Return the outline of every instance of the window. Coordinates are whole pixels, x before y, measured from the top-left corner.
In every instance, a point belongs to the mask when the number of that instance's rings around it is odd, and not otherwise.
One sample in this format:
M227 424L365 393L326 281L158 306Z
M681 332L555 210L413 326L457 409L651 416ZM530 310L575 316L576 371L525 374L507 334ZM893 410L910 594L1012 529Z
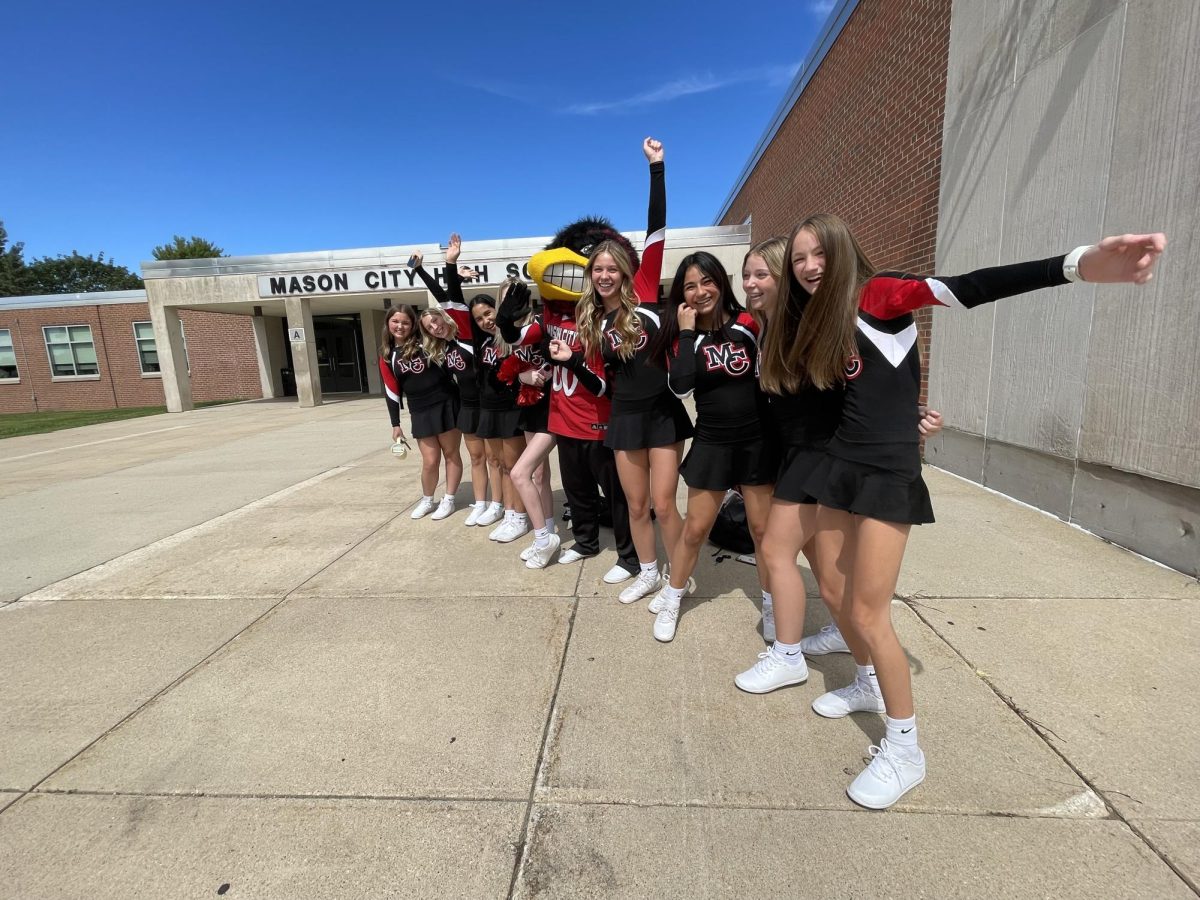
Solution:
M0 381L9 380L16 380L19 376L10 329L0 329Z
M73 325L71 326L44 326L43 331L53 377L94 376L99 374L98 364L90 326L86 325Z
M154 336L153 326L151 322L134 322L133 327L141 371L144 375L161 372Z
M134 334L142 375L161 373L161 366L158 358L152 321L133 322ZM188 357L187 341L182 320L180 326L180 334L183 345L185 365L190 375L190 361Z

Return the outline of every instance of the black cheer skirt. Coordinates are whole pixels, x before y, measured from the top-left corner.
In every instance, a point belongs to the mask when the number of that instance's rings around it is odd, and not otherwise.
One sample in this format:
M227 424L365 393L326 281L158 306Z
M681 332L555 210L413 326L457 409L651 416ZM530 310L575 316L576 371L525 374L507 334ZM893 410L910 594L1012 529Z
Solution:
M549 390L545 396L535 405L522 407L518 407L520 414L519 424L522 432L531 433L548 433L549 399Z
M466 435L475 435L478 429L480 418L480 406L464 406L460 408L457 420L457 427Z
M802 504L817 504L817 498L810 493L806 485L813 471L824 462L827 455L823 449L808 447L787 445L782 448L782 455L773 493L774 498L784 501Z
M828 455L811 473L804 488L824 506L879 520L901 524L927 524L935 521L928 489L921 475L911 478L867 464L850 461Z
M410 410L411 422L411 434L415 438L433 437L456 429L458 425L459 402L456 397L451 397L434 406L418 410Z
M693 436L694 430L692 423L682 403L673 395L667 395L649 410L638 412L613 413L610 419L603 445L613 450L636 450L671 446Z
M778 470L778 456L774 444L761 438L734 444L705 443L698 439L694 440L680 467L680 475L689 488L714 491L724 491L739 485L767 485L773 483Z
M508 409L500 410L482 409L476 436L486 439L507 439L521 435L522 431L520 424L520 409L513 407Z

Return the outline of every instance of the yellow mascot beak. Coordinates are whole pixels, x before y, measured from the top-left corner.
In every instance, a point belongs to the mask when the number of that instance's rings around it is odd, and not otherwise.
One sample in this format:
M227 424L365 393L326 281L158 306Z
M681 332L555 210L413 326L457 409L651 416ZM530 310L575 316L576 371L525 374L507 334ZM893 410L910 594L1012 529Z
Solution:
M538 286L539 292L543 300L574 301L578 300L585 286L585 267L588 260L565 246L542 251L534 255L528 262L528 269L530 276Z

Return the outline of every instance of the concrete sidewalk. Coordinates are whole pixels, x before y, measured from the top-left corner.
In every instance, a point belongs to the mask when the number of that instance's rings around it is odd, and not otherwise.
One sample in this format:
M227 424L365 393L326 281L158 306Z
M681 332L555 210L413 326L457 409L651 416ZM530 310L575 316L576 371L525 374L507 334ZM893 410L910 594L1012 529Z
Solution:
M888 813L859 810L843 791L884 726L878 716L823 721L808 709L814 696L853 677L848 656L816 657L808 684L757 697L738 692L731 679L761 652L754 570L729 558L703 557L674 643L656 644L644 603L622 606L600 578L615 555L531 573L480 529L463 529L463 510L443 522L411 521L419 463L390 458L382 402L374 398L304 410L281 402L219 407L0 442L0 778L0 897L337 897L739 897L765 893L866 897L1194 897L1200 880L1200 750L1197 743L1200 585L1068 526L933 469L927 471L939 524L914 530L894 614L909 653L930 776ZM814 602L809 627L828 620Z

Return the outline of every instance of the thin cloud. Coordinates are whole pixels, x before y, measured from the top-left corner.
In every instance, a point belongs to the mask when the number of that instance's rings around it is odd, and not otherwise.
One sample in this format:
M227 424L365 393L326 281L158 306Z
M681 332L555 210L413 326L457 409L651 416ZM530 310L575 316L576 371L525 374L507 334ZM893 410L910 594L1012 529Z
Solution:
M813 0L808 5L809 10L820 17L826 17L831 13L836 4L836 0Z
M623 113L670 102L683 97L708 93L737 84L761 83L771 87L779 87L790 83L799 68L800 62L761 67L732 73L723 77L718 77L711 74L696 75L680 78L654 89L623 98L586 103L578 103L567 106L563 111L572 115L593 115L603 112Z
M622 112L672 101L681 97L707 93L734 83L737 79L719 79L709 75L694 77L689 77L675 80L653 90L616 100L571 105L566 108L567 113L578 115L590 115L602 112Z

